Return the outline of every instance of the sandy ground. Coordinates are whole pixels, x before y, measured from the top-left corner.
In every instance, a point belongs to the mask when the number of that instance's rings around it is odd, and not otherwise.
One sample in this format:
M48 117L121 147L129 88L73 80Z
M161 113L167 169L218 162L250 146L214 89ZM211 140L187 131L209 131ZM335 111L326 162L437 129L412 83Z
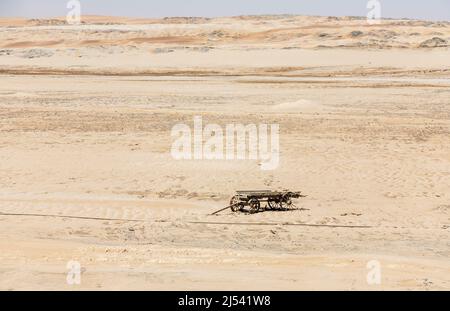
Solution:
M362 19L279 16L202 19L139 20L86 17L82 26L66 26L62 19L40 20L0 19L0 289L99 290L121 289L156 290L253 290L359 289L376 290L450 290L450 59L450 23L388 20L379 25L369 25ZM204 123L279 124L281 156L279 169L263 172L258 161L178 161L171 158L171 128L178 123L192 125L194 116L202 116ZM236 189L287 189L302 191L309 196L296 202L297 210L252 214L208 214L226 205ZM81 285L70 285L66 283L67 261L78 261L82 266ZM368 261L380 262L381 285L367 283Z

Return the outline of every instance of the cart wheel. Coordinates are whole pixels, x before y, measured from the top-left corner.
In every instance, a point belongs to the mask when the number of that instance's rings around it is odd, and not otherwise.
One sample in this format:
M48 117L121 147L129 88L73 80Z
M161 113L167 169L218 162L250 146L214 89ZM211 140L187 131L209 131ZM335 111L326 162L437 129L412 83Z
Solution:
M260 208L260 202L256 199L252 199L249 201L250 213L254 214L252 213L254 213L258 212Z
M268 207L273 210L276 209L280 208L280 203L278 201L274 200L269 200L268 203Z
M292 201L290 197L288 196L284 196L282 199L282 201L280 203L281 208L285 209L289 209L292 208Z
M230 201L231 210L234 212L237 212L242 210L242 204L237 196L233 196Z

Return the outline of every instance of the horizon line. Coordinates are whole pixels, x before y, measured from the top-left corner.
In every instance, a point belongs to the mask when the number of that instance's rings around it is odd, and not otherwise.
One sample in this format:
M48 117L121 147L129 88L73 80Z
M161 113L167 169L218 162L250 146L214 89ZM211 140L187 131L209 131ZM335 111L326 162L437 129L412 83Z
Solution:
M228 18L251 17L314 17L337 18L352 18L367 19L367 16L357 15L316 15L288 13L273 14L267 13L269 14L253 14L231 15L215 16L175 15L171 16L151 17L144 17L120 15L110 15L88 14L81 14L81 18L86 17L120 18L132 19L153 20L161 20L169 18L186 18L213 19ZM419 21L436 22L434 23L445 22L449 24L450 20L429 19L421 18L399 17L383 17L379 20L398 20ZM62 19L66 19L66 16L54 16L38 17L16 16L0 16L0 19L18 19L31 20L35 19L46 20L56 19L58 20Z

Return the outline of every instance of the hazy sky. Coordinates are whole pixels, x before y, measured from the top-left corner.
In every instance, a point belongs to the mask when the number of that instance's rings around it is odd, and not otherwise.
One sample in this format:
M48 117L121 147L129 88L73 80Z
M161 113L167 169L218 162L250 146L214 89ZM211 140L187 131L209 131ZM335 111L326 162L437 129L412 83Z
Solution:
M368 11L366 7L368 0L158 0L80 0L83 14L108 15L138 17L191 16L228 16L252 14L292 14L338 16L346 15L351 16L366 16ZM450 20L450 0L380 0L382 7L382 17L409 18L440 20ZM66 7L68 0L0 0L0 16L35 17L44 17L65 16L68 11Z

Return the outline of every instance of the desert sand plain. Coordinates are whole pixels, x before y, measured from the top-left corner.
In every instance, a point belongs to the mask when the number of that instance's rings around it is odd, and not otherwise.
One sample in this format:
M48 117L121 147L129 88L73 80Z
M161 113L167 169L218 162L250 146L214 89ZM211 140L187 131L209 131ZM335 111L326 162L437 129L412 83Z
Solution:
M450 23L406 20L383 20L380 24L370 25L361 17L258 16L208 19L194 18L138 19L84 16L82 25L67 25L63 19L42 20L0 19L0 290L99 290L122 289L155 290L303 290L307 289L344 290L450 290ZM171 156L171 128L178 123L192 124L193 116L202 116L204 123L280 124L280 166L274 171L261 171L258 161L176 161ZM297 210L240 215L227 211L213 217L208 214L226 205L236 189L285 189L299 190L309 196L296 202ZM72 286L66 283L67 261L79 261L82 267L81 284ZM367 284L368 262L375 260L381 264L381 284Z

